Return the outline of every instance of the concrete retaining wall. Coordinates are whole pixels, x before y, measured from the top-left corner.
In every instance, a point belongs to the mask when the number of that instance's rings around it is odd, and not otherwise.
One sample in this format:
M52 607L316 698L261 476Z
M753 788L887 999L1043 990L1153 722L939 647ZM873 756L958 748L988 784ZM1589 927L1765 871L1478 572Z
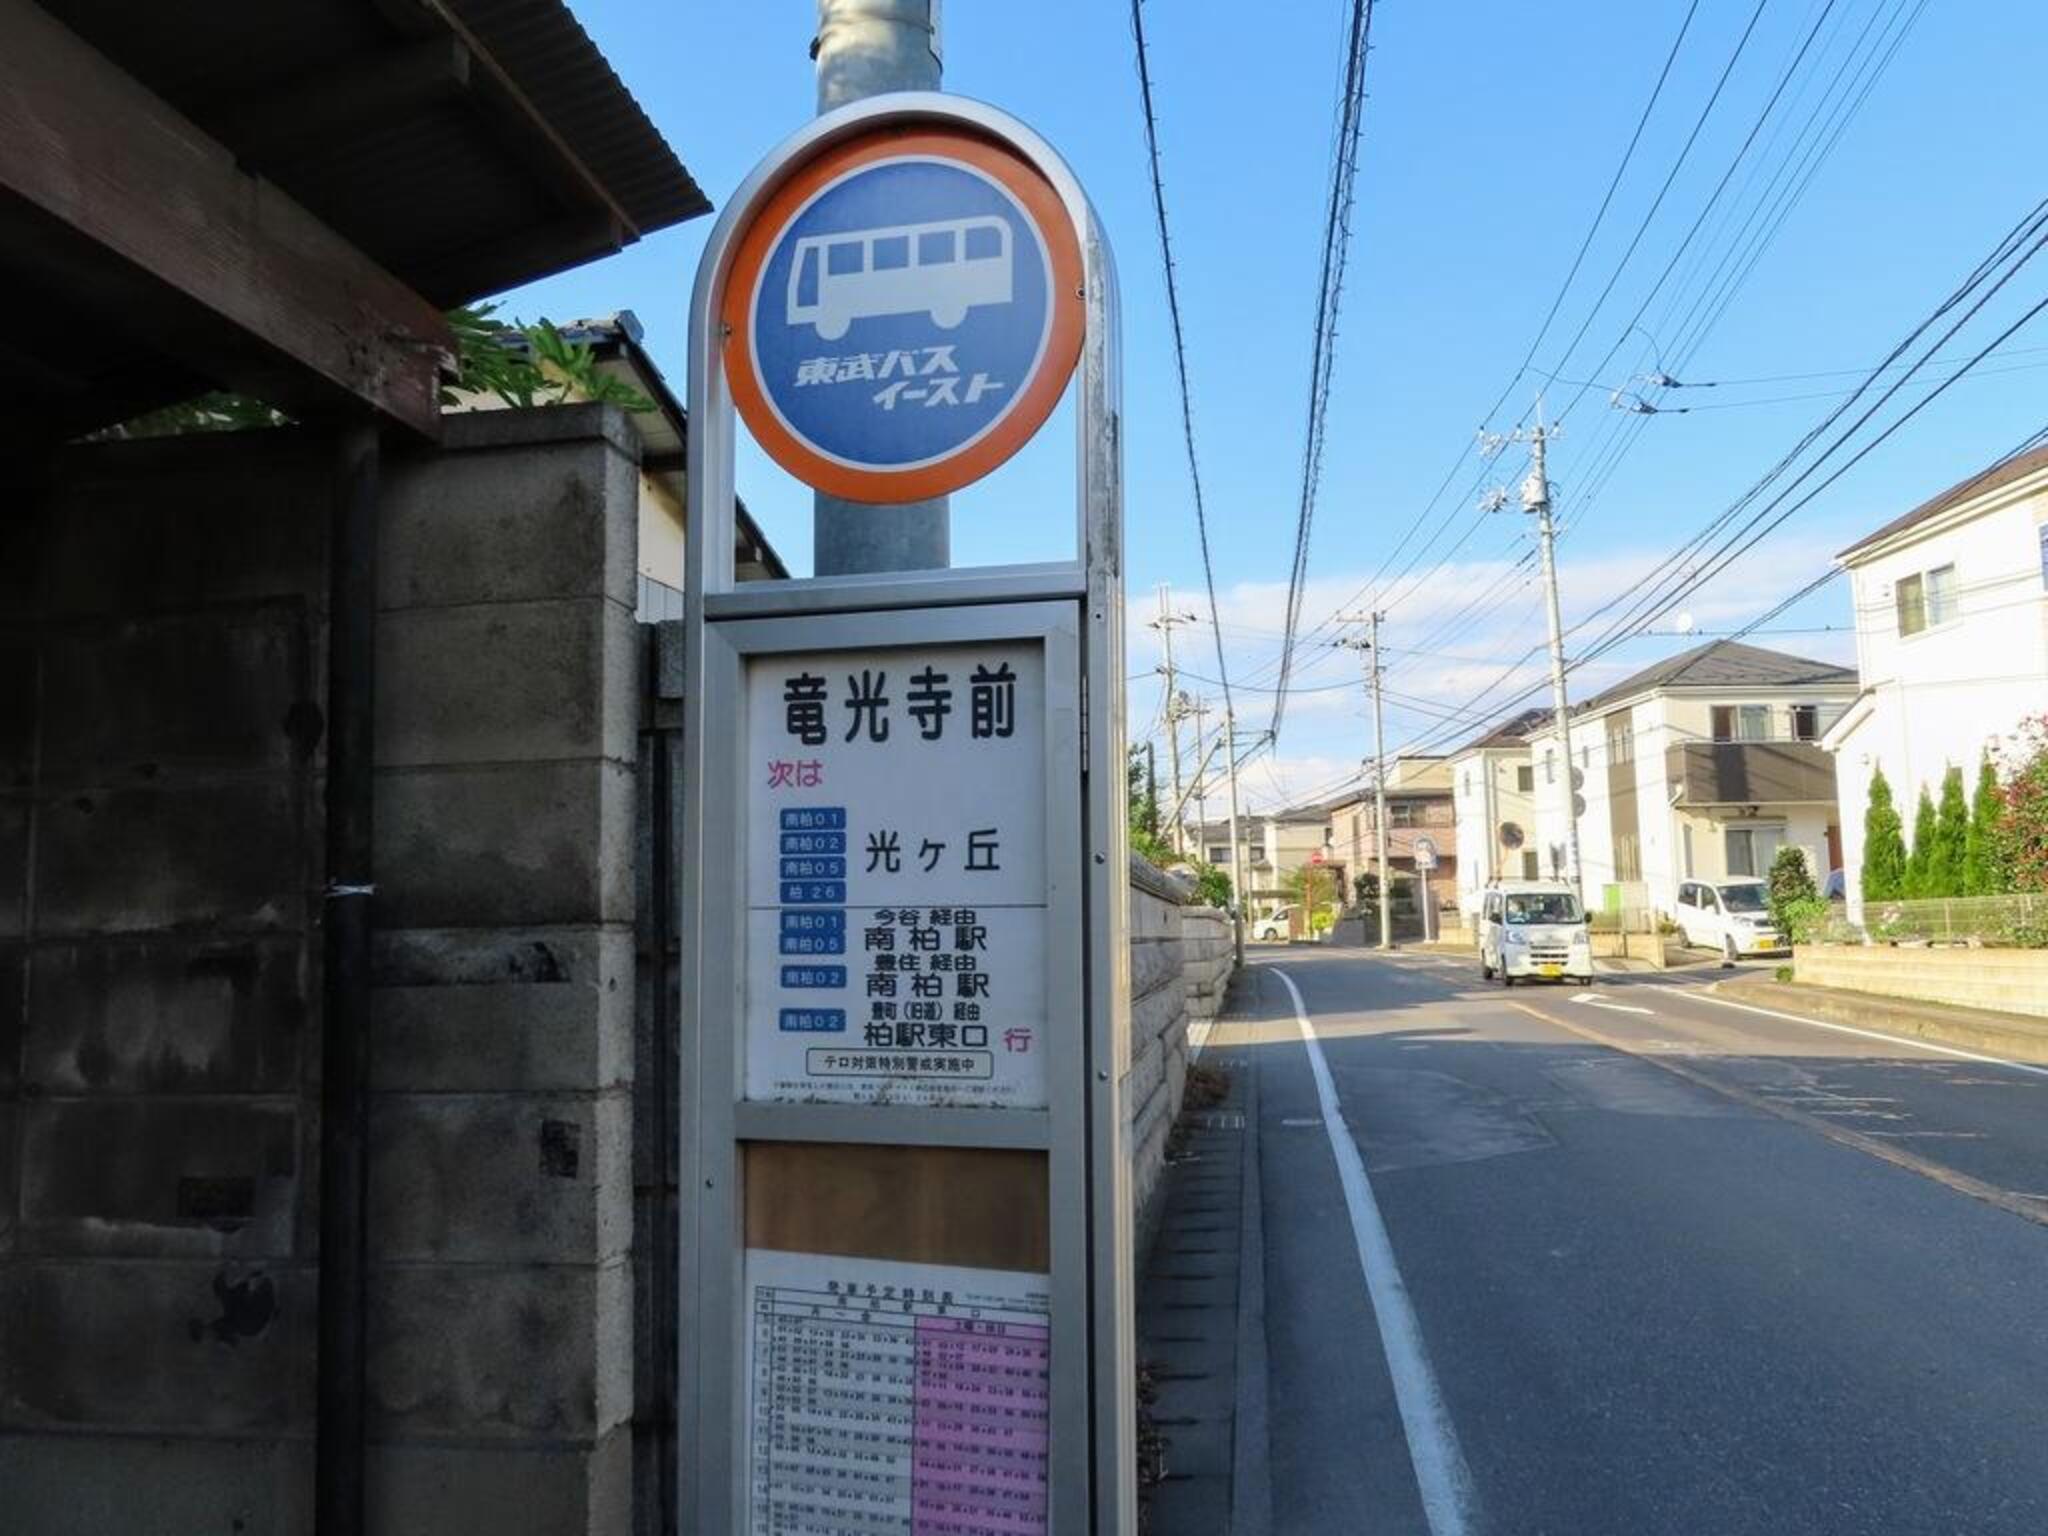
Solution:
M1138 1253L1148 1250L1168 1137L1181 1104L1190 1060L1190 1023L1207 1024L1220 1010L1233 961L1228 919L1217 909L1192 904L1194 886L1134 856L1131 861L1130 936L1131 969L1131 1064L1121 1089L1127 1115L1127 1144L1132 1164L1132 1192Z
M2048 1017L2048 951L1992 948L1916 948L1885 946L1816 945L1796 947L1793 961L1795 982L1981 1009Z

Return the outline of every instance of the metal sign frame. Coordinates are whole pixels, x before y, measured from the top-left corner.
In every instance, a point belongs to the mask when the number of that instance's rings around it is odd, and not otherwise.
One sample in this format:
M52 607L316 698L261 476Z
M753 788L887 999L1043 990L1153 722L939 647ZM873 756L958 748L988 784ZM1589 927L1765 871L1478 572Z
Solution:
M688 626L681 837L683 1263L680 1351L679 1526L692 1536L734 1536L744 1520L742 1144L751 1140L1045 1149L1051 1213L1050 1527L1056 1536L1124 1536L1135 1529L1135 1363L1130 1186L1121 1083L1129 1067L1128 835L1125 817L1121 423L1116 280L1109 248L1081 185L1046 142L1005 112L939 93L902 93L856 102L811 122L770 154L736 192L708 240L690 306L686 593ZM920 126L963 128L1004 142L1031 162L1053 187L1081 245L1086 326L1076 375L1076 558L1024 565L736 584L734 580L735 411L724 367L722 307L735 249L757 211L808 158L858 136ZM738 812L745 799L739 721L746 657L758 654L1035 638L1045 647L1047 687L1048 1023L1072 1006L1080 1022L1081 1055L1050 1082L1047 1111L746 1102L740 1032L743 977L734 893L746 889Z

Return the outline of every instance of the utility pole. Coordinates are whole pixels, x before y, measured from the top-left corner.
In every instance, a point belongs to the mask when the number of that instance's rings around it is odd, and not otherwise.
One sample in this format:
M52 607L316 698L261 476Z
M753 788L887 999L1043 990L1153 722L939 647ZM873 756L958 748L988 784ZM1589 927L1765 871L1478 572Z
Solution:
M1337 644L1361 653L1365 661L1366 679L1371 698L1374 732L1375 836L1378 872L1380 944L1383 950L1391 951L1391 892L1387 840L1388 820L1386 802L1383 724L1378 632L1384 614L1374 611L1364 615L1339 615L1337 622L1345 624L1366 623L1369 627L1369 638L1348 637Z
M1147 785L1147 802L1151 810L1153 825L1151 829L1154 836L1158 836L1158 787L1154 744L1148 741L1145 746Z
M852 101L896 91L938 91L941 87L942 66L938 16L940 0L818 0L818 26L810 48L816 64L817 110L820 115ZM864 505L818 491L814 501L814 573L819 576L946 568L950 562L949 501L944 497L896 505Z
M1173 651L1173 629L1180 625L1198 622L1197 616L1190 612L1174 612L1171 607L1169 584L1161 583L1158 589L1159 616L1148 625L1161 633L1165 687L1165 722L1168 728L1171 780L1175 806L1181 805L1182 793L1179 724L1185 713L1185 700L1178 690ZM1176 813L1172 844L1176 852L1184 855L1185 849L1180 817Z
M1531 446L1531 469L1520 490L1524 511L1536 516L1548 618L1550 664L1555 727L1563 760L1564 807L1567 838L1566 879L1584 900L1577 811L1578 797L1575 783L1565 673L1560 605L1554 555L1554 527L1546 461L1546 444L1560 432L1543 424L1540 396L1534 425L1526 434Z
M1519 490L1523 511L1535 516L1547 609L1554 726L1563 760L1564 816L1567 836L1565 879L1583 899L1577 802L1566 688L1561 615L1554 555L1555 534L1547 469L1547 443L1562 435L1561 427L1544 425L1541 395L1537 398L1533 426L1517 431L1509 438L1482 440L1491 452L1510 440L1530 444L1530 469ZM1488 510L1497 510L1506 502L1504 493L1496 490L1482 505Z
M1240 833L1239 791L1235 739L1234 710L1226 699L1223 749L1227 770L1229 790L1229 825L1233 919L1233 951L1235 967L1242 969L1244 957L1244 931L1246 894Z
M1199 694L1190 700L1187 711L1195 723L1194 775L1192 793L1197 809L1198 840L1206 840L1206 795L1205 790L1207 757L1205 750L1205 719L1210 707ZM1206 848L1197 848L1198 856L1206 853Z

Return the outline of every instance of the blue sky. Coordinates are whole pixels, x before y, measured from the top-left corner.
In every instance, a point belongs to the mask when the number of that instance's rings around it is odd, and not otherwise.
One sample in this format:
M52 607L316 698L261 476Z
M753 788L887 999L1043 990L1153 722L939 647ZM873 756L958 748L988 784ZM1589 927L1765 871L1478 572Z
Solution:
M2038 149L2048 141L2048 5L2008 0L1770 0L1691 154L1581 346L1563 355L1671 167L1755 7L1750 0L1702 0L1626 178L1534 367L1603 386L1549 385L1550 410L1572 406L1553 456L1566 622L1635 585L1650 566L1729 504L1831 407L1848 390L2047 192ZM1382 0L1375 20L1355 224L1303 624L1362 603L1376 569L1458 465L1423 529L1443 529L1407 581L1383 583L1389 744L1456 736L1444 712L1505 702L1541 674L1532 663L1473 704L1543 633L1536 589L1514 565L1529 549L1524 517L1474 511L1473 488L1518 474L1512 449L1488 472L1465 450L1524 355L1590 223L1687 9L1687 0L1532 7L1523 0ZM1262 6L1151 0L1145 12L1223 626L1243 722L1264 724L1292 548L1316 269L1346 9L1332 0ZM1207 614L1182 442L1126 7L1115 0L947 4L946 86L1024 117L1065 155L1093 196L1119 260L1124 311L1132 737L1157 732L1153 587L1171 582L1175 608ZM1575 695L1762 612L1825 570L1830 553L2048 424L2047 315L1684 604L1698 634L1637 637L1574 676ZM812 5L796 0L718 7L639 0L573 0L574 9L709 194L720 205L756 160L813 112ZM508 297L509 312L562 319L631 308L664 368L681 384L687 296L709 217ZM1253 805L1311 794L1352 775L1371 741L1353 658L1322 633L1299 653L1282 735L1245 780ZM1859 38L1915 17L1901 47L1725 308L1693 307ZM975 563L1058 553L1068 532L1072 429L1062 413L1013 464L954 499L955 559ZM740 489L793 566L808 567L810 493L749 453ZM1806 654L1849 659L1847 591L1834 582L1752 640ZM1626 331L1816 21L1814 45L1637 332ZM2048 255L2023 270L1942 355L1965 357L2048 292ZM1759 380L1669 393L1662 403L1713 408L1640 419L1610 409L1607 389L1662 366L1689 382ZM1180 658L1202 678L1216 674L1206 629L1179 630ZM1492 426L1512 426L1542 380L1523 376Z

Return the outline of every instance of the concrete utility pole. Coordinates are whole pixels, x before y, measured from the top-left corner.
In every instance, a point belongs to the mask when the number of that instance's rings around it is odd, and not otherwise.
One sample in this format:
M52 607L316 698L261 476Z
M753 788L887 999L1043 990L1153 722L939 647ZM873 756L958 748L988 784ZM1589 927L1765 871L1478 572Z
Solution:
M1234 963L1240 969L1243 964L1245 907L1247 897L1244 882L1240 827L1238 768L1235 740L1234 710L1226 703L1224 717L1224 738L1222 746L1227 768L1229 791L1229 829L1232 890Z
M1366 679L1371 698L1374 730L1374 763L1376 827L1375 834L1378 867L1380 943L1383 950L1391 950L1391 892L1387 841L1388 820L1386 803L1382 705L1378 634L1383 614L1375 611L1365 615L1339 615L1337 622L1347 624L1366 623L1369 627L1369 638L1348 637L1337 644L1362 653L1366 663Z
M1206 800L1205 787L1207 760L1205 745L1205 719L1210 707L1202 697L1196 696L1190 700L1186 713L1195 721L1195 745L1192 793L1197 809L1198 840L1206 840ZM1206 854L1206 848L1197 848L1198 858Z
M942 73L938 13L940 0L818 0L818 27L810 48L816 64L817 110L820 115L849 102L889 92L940 90ZM886 506L852 502L818 491L814 501L814 573L819 576L946 568L950 562L949 499L943 498Z
M1179 735L1179 725L1186 712L1186 701L1178 690L1172 639L1174 627L1198 622L1196 614L1172 612L1169 585L1162 582L1158 589L1159 614L1148 626L1160 632L1162 641L1165 690L1164 714L1169 733L1169 753L1172 789L1176 808L1182 804L1182 782ZM1185 854L1183 830L1177 808L1172 841L1176 854Z
M1536 516L1548 618L1550 663L1555 727L1563 760L1564 807L1567 836L1566 880L1583 898L1577 808L1565 674L1560 606L1554 556L1554 529L1546 460L1546 443L1560 434L1559 428L1545 428L1539 396L1534 426L1516 437L1531 444L1531 469L1520 490L1524 511Z

